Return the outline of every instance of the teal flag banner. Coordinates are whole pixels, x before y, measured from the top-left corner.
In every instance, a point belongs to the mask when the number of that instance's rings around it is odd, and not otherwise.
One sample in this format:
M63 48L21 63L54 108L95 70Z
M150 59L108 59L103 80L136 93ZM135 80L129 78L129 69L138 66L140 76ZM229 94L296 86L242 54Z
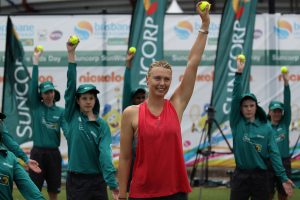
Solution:
M123 102L122 107L124 109L131 104L131 97L132 91L138 88L147 88L146 77L148 69L151 63L157 60L163 59L163 42L164 20L165 13L167 1L157 0L140 0L136 2L136 6L132 17L130 30L129 43L129 47L136 47L136 52L134 58L131 64L131 68L129 69L127 68L125 72L124 82L123 97Z
M30 76L27 68L24 63L24 51L22 45L18 39L11 20L9 16L7 21L6 44L4 70L3 100L2 103L2 112L7 116L5 120L9 133L14 137L16 141L20 144L24 143L30 140L32 136L32 118L30 110L28 104L30 81Z

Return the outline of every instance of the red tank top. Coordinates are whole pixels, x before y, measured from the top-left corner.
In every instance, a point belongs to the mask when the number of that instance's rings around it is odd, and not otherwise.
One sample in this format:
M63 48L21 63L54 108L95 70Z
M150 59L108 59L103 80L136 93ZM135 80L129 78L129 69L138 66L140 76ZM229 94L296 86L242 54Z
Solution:
M136 148L136 158L134 163L133 176L130 188L129 197L134 198L149 198L167 196L180 192L191 192L191 188L189 184L183 156L181 129L178 117L176 112L169 100L165 100L163 110L159 116L154 116L148 108L146 102L139 105L138 132L138 140Z

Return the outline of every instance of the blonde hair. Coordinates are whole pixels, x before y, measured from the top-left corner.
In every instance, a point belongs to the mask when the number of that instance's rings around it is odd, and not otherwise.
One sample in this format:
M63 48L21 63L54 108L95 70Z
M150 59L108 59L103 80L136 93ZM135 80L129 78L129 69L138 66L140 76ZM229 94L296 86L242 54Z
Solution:
M171 65L167 62L163 60L161 61L156 61L151 64L148 70L147 75L148 77L150 74L152 69L156 67L161 67L167 69L169 69L172 73L172 70Z

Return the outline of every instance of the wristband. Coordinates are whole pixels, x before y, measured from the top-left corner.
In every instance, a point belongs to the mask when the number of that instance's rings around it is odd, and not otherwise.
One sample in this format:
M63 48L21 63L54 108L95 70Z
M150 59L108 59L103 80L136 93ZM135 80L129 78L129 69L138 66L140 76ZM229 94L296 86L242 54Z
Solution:
M209 33L208 30L201 29L200 28L198 32L205 34L208 34Z

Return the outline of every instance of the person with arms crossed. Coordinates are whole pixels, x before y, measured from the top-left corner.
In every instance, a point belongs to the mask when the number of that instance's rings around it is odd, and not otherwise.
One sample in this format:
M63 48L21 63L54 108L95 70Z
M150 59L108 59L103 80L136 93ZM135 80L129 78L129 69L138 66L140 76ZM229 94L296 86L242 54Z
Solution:
M290 90L288 77L288 73L282 73L282 75L284 86L284 103L277 101L271 101L269 105L269 111L268 118L274 131L275 135L275 140L277 144L281 157L283 165L289 178L291 175L291 160L289 150L289 128L291 121L291 94ZM288 197L282 186L281 182L279 178L275 176L274 170L271 167L270 172L270 199L273 199L275 192L275 186L278 193L278 200L284 200L288 199Z
M33 57L33 67L31 85L30 91L31 97L29 100L33 116L33 147L31 151L30 158L36 160L43 171L38 174L30 170L29 173L31 178L38 188L41 190L45 180L47 183L47 189L50 200L57 200L57 195L61 189L61 170L62 158L59 149L61 134L61 129L63 129L64 134L67 134L67 125L64 116L64 109L60 107L56 106L55 102L59 101L60 97L59 92L54 87L53 83L50 81L43 82L38 86L39 71L38 69L39 59L42 53L39 49L35 47Z
M283 186L288 195L292 195L293 191L292 187L293 185L292 181L287 177L281 161L279 151L273 136L273 130L267 121L267 117L263 109L258 104L256 96L251 93L242 94L242 86L241 82L242 78L242 73L244 69L245 63L238 58L237 61L237 70L234 81L233 95L232 99L230 115L230 125L233 137L233 148L236 165L236 168L232 176L230 199L233 200L248 200L250 197L254 200L264 200L269 199L269 189L267 163L268 158L271 158L272 164L276 174L281 180Z
M119 192L118 185L115 176L116 171L112 163L111 138L110 130L108 124L99 116L100 106L99 99L96 97L99 92L95 86L91 84L82 84L76 89L76 83L77 73L76 69L77 65L75 59L75 50L78 44L73 44L67 42L68 59L67 88L65 92L65 99L66 107L65 118L69 125L69 133L67 137L68 149L68 170L66 187L68 200L91 200L95 199L108 200L107 189L107 184L112 192L113 199L117 199Z
M127 199L126 192L132 157L132 139L137 140L136 157L134 164L132 180L130 184L129 198L132 199L177 199L183 200L187 199L187 193L192 191L188 179L184 161L183 154L180 123L182 119L183 113L192 95L196 79L197 72L200 61L205 48L210 20L208 8L204 12L198 11L202 21L202 25L195 42L189 54L188 61L182 80L168 101L165 97L170 87L172 76L171 65L164 61L156 61L150 65L146 78L149 91L147 99L142 104L130 106L125 109L122 116L121 129L119 171L120 194L118 199Z

